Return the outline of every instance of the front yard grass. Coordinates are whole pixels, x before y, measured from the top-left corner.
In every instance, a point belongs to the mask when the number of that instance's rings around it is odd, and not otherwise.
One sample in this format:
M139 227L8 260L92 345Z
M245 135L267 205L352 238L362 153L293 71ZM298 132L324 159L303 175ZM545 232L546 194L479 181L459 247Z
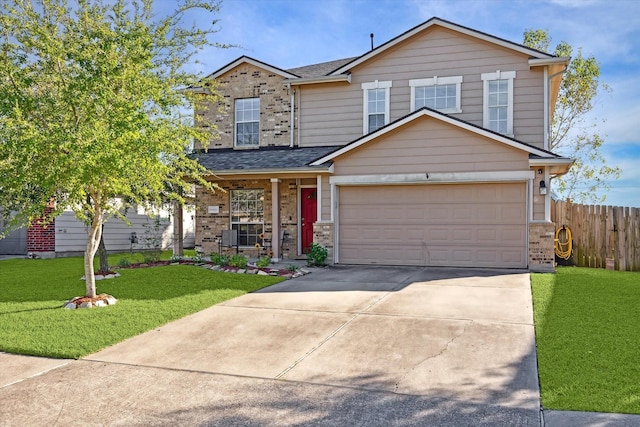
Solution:
M532 274L532 287L542 404L545 409L625 413L640 414L640 273L610 271L598 269L564 267L558 269L557 274Z
M222 273L188 265L119 270L121 277L97 282L97 292L114 295L118 300L117 305L101 308L70 310L62 308L63 301L85 293L82 257L41 260L13 259L0 261L0 350L6 352L60 358L78 358L94 352L128 338L234 297L274 284L282 280L278 277Z

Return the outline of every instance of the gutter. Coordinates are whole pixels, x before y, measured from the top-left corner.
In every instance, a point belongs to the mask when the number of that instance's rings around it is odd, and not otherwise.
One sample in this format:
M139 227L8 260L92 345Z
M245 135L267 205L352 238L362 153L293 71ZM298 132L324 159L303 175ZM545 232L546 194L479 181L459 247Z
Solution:
M351 83L351 74L338 74L340 75L328 76L312 77L292 79L288 79L284 80L289 84L294 85L316 84L323 83L344 82Z
M239 169L223 170L210 171L212 175L251 175L274 174L316 173L321 172L331 172L331 165L326 167L307 167L291 169L262 169L240 170Z

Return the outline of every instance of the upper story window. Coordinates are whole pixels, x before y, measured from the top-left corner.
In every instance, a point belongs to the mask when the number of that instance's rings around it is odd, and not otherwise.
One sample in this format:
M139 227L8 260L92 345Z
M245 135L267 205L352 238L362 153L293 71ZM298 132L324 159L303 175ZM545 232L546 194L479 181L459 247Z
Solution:
M493 73L484 73L480 76L483 82L483 124L485 128L507 135L513 136L513 82L516 76L516 71L501 71L499 70Z
M463 76L441 77L434 76L433 78L409 80L409 84L411 88L411 107L412 111L416 110L425 106L439 111L443 113L461 113L460 95Z
M372 82L362 83L363 94L364 98L363 102L364 110L363 134L368 134L380 128L389 123L389 101L390 89L392 86L392 81L376 81Z
M260 102L259 98L249 98L245 99L235 99L235 147L255 146L259 145L259 140Z

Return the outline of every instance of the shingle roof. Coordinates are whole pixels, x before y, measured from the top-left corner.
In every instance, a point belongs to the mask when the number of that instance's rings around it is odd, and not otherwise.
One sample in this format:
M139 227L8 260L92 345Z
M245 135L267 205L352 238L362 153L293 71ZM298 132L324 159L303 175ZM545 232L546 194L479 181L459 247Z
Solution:
M303 169L311 168L308 164L334 150L337 146L323 147L302 147L290 148L286 146L279 147L262 147L258 149L237 150L233 149L213 149L206 152L200 152L193 155L204 167L213 172L228 171L274 170L285 169L289 170L298 168ZM315 168L323 169L323 166L316 166Z
M350 57L352 58L347 58L331 61L315 64L294 68L286 70L288 72L299 76L303 78L312 77L317 77L324 76L338 68L339 68L359 57Z

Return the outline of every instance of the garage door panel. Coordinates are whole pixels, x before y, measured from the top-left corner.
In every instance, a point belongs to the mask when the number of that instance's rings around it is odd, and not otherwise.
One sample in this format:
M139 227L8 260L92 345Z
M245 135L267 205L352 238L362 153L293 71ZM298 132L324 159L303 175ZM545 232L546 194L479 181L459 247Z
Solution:
M423 186L340 187L339 228L339 263L370 264L507 267L526 267L526 187L524 183L492 184L431 185Z

